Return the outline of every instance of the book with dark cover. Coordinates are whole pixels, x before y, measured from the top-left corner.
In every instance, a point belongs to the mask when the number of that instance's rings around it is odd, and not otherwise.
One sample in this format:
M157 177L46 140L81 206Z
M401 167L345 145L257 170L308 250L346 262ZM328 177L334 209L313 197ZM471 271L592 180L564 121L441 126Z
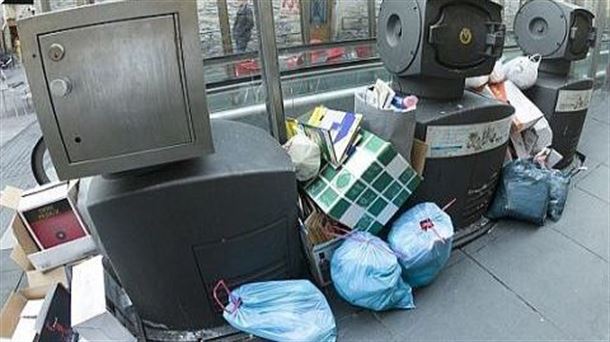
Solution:
M34 239L41 249L46 249L86 236L86 233L72 207L67 199L64 199L23 213Z
M78 334L71 328L71 297L69 292L60 284L56 283L51 291L50 290L45 299L45 305L42 309L37 319L36 325L37 335L36 341L70 342L78 341Z

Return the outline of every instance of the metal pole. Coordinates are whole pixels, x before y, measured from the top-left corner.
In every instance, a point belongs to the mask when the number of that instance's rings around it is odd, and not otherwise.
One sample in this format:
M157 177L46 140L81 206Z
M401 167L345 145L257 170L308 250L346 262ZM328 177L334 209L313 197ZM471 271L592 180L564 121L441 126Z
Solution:
M283 100L276 43L274 20L273 5L272 1L266 0L254 0L255 9L257 24L257 28L259 35L259 50L260 60L262 65L261 74L266 90L266 104L271 132L274 137L282 144L287 140Z
M229 54L233 53L231 36L229 18L227 6L227 0L217 0L217 5L219 20L223 49L224 54Z
M50 0L40 0L40 9L42 13L46 12L50 12L51 11Z
M310 0L300 0L300 10L301 30L302 40L303 44L310 44L311 37L310 28L310 23L311 19L310 18L311 4Z
M373 38L376 37L376 21L375 4L376 0L368 0L367 2L368 18L369 38Z
M595 11L595 25L597 28L596 46L593 48L591 62L588 73L588 77L593 79L595 85L595 82L599 59L600 51L602 43L603 32L604 32L606 26L607 8L606 9L607 4L606 1L598 1ZM608 77L608 75L605 76Z

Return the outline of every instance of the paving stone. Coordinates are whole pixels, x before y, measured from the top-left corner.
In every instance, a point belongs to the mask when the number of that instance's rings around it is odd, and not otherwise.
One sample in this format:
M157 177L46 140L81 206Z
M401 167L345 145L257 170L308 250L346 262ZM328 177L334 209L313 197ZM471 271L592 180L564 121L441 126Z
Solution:
M0 273L1 278L0 283L0 302L3 306L6 301L11 293L17 288L23 273L21 270L17 270L13 271L9 271Z
M337 293L332 285L330 285L323 289L323 294L324 294L333 312L333 314L336 320L339 320L343 318L359 312L364 310L363 308L357 307L350 304L341 298Z
M466 257L452 266L445 269L431 286L416 290L415 296L416 309L409 311L394 311L379 314L381 321L391 329L402 340L428 341L459 340L466 341L477 340L481 341L498 340L552 340L565 339L566 335L525 304L513 293L508 290L471 259ZM453 254L463 254L459 251Z
M602 164L590 172L587 176L578 182L577 186L583 190L587 192L608 203L610 203L610 185L609 180L610 174L608 166Z
M498 222L484 235L469 243L461 248L461 250L470 253L475 252L481 249L486 247L489 243L512 231L511 226L505 224L505 220Z
M610 158L610 125L599 122L599 121L587 119L585 123L578 148L578 150L586 156L596 161L602 162L607 164Z
M386 327L375 318L374 314L368 311L362 311L345 317L337 322L338 334L338 341L399 341L392 331Z
M609 248L610 205L587 193L577 188L570 191L564 212L561 218L558 222L549 222L547 226L559 231L607 261L610 261Z
M582 166L584 166L586 169L580 171L572 177L571 185L569 186L574 187L576 187L580 181L581 181L587 177L590 173L596 169L601 165L605 165L602 161L596 160L595 160L589 156L587 156L585 161Z
M472 255L475 259L539 312L555 324L572 339L583 340L607 340L610 336L608 325L610 302L608 290L608 262L599 257L553 229L547 227L536 230L528 229L520 229L515 223L514 231L498 239Z
M36 115L32 114L27 115L23 115L15 117L1 117L2 122L0 125L0 146L3 146L8 143L20 133L24 129L36 121Z
M21 270L21 269L10 257L11 250L9 249L5 249L7 250L0 250L0 273L8 272L10 271Z
M607 88L602 90L596 91L594 93L588 113L588 118L592 118L603 123L610 124L610 93Z

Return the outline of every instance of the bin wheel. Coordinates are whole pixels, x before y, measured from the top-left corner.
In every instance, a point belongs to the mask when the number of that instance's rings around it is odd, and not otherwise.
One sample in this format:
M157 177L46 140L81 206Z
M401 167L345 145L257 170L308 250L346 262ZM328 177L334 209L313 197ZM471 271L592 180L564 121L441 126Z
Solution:
M31 167L33 175L36 181L40 185L50 183L50 178L46 172L44 165L44 157L47 150L46 144L42 135L35 144L31 154Z

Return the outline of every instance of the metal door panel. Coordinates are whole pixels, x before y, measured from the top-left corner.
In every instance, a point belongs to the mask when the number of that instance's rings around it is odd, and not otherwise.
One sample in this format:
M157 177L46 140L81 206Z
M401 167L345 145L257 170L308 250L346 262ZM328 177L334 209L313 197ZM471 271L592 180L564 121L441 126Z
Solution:
M177 24L174 14L163 15L80 27L41 35L38 39L48 87L55 80L65 80L68 84L68 93L63 96L52 91L51 96L53 109L70 162L103 159L148 150L152 150L191 143L193 136L184 82L184 72L181 67L182 53L176 31ZM51 56L53 43L63 47L63 57Z

